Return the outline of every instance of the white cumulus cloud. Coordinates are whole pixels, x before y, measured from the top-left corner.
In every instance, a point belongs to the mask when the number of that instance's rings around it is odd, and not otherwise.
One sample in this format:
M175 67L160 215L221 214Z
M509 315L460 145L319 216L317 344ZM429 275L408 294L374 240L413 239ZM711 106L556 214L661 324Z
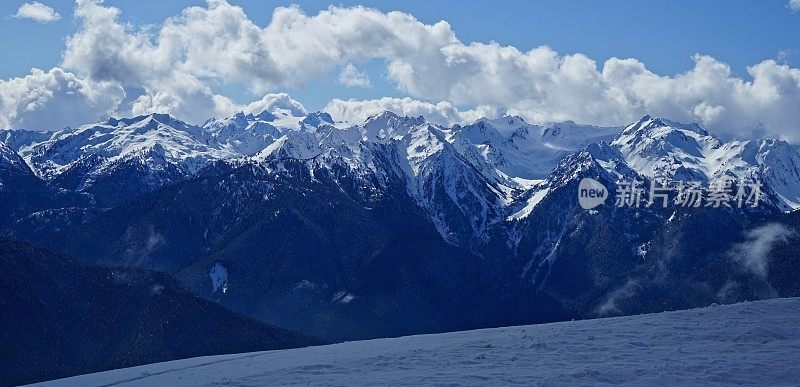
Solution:
M504 114L497 109L487 106L480 106L472 110L461 111L450 102L440 102L435 104L412 99L408 97L402 98L395 98L385 97L380 99L370 100L347 100L335 99L329 102L324 109L337 121L344 121L356 123L364 122L368 118L384 111L390 111L396 114L415 117L423 116L429 121L443 125L471 123L482 117L496 117Z
M339 75L338 82L347 87L369 87L371 83L367 73L360 71L351 63L347 63L343 68Z
M382 107L395 111L419 112L438 122L458 122L487 111L520 115L531 123L570 120L601 125L624 125L648 113L681 121L696 121L724 137L774 136L800 142L800 70L768 59L749 67L745 77L735 75L727 64L707 55L695 55L693 67L672 77L654 73L635 58L611 58L600 64L582 53L562 54L545 45L526 51L492 42L464 44L445 20L429 25L404 12L384 12L364 7L330 7L310 16L297 6L277 7L266 25L256 24L242 9L223 0L209 0L206 6L191 6L159 25L138 27L119 21L120 10L96 0L77 0L75 10L78 29L68 40L61 67L83 79L117 84L126 91L125 101L119 105L118 114L154 111L169 112L185 120L200 122L213 115L223 115L248 108L215 91L220 86L248 87L255 97L288 88L304 88L319 78L334 76L343 86L365 86L372 82L357 66L374 61L386 63L385 77L409 98L386 98L368 101L331 101L327 108L338 118L352 120Z
M60 20L61 18L60 14L51 7L35 1L31 3L24 3L18 8L17 12L13 16L16 18L27 19L42 23L48 23Z
M71 73L56 67L47 72L34 68L29 75L0 81L0 128L15 128L49 130L58 130L67 125L77 125L106 118L114 112L124 98L125 94L122 88L114 83L82 79Z
M243 108L243 112L257 114L266 111L276 113L284 113L293 116L303 116L308 114L308 112L304 106L299 102L293 99L287 93L269 93L260 99L249 104Z
M168 113L180 118L186 119L193 122L201 122L210 117L216 117L229 116L242 108L229 98L221 95L214 94L211 88L190 74L174 72L158 78L157 82L145 82L144 93L138 96L130 107L130 114L122 106L119 113L124 116L129 114L138 115L153 113Z
M800 0L790 0L787 6L789 8L793 11L800 11Z

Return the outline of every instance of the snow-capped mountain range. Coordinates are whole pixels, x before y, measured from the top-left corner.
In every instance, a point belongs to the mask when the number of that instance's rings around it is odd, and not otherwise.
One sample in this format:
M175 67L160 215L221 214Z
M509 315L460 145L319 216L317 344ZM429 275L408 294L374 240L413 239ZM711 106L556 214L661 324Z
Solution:
M4 163L19 168L16 151L38 177L75 190L91 192L91 187L99 181L136 166L136 178L147 183L146 191L168 183L187 179L212 162L223 161L238 165L261 162L269 158L295 158L326 168L339 164L355 174L374 175L382 173L375 164L376 152L396 152L388 157L395 160L405 176L409 192L428 208L432 193L424 191L430 179L439 171L448 194L455 203L473 202L474 217L473 230L479 232L489 223L508 218L519 219L546 195L549 186L545 181L559 161L583 148L605 169L618 175L621 170L633 171L644 178L708 182L713 178L753 179L762 181L769 192L768 201L786 212L800 208L800 153L797 146L773 139L723 142L696 124L685 124L648 116L624 128L587 126L566 122L542 126L529 124L519 117L485 118L466 126L443 127L426 122L422 117L401 117L389 112L370 118L362 124L335 123L327 113L315 113L302 117L264 112L256 115L240 113L227 119L211 119L202 126L189 125L162 113L125 119L114 119L50 133L19 131L0 131ZM527 203L522 213L518 211L521 200Z
M592 155L609 158L603 161L610 170L620 163L646 177L703 181L724 176L735 178L762 178L773 190L776 201L785 211L800 208L800 158L797 147L776 139L722 142L696 124L687 125L664 119L647 116L624 128L587 126L566 122L543 126L528 124L520 117L485 118L466 126L443 127L425 122L423 118L400 117L388 112L371 118L361 125L334 122L327 113L313 113L305 117L279 116L266 111L257 115L240 113L227 119L211 119L202 126L189 125L162 113L125 119L115 119L51 133L7 130L0 131L0 140L23 157L32 170L46 181L80 168L87 178L110 173L124 163L143 163L155 172L170 166L189 177L212 161L256 162L278 151L285 157L309 159L341 146L352 150L354 146L394 143L402 144L411 177L417 177L423 164L433 156L453 152L491 181L498 183L507 201L517 199L508 190L524 190L547 176L562 158L593 143ZM361 169L364 160L348 159L349 166ZM14 159L7 149L5 159ZM329 157L344 159L343 155Z
M620 153L621 159L634 170L650 178L678 181L700 181L707 184L711 179L726 178L734 180L760 180L771 190L773 203L788 211L800 208L800 176L798 168L800 161L798 147L776 139L766 139L723 142L696 124L686 125L664 119L652 118L648 116L629 126L609 144Z
M396 161L407 182L409 192L424 206L429 208L443 235L448 235L447 225L436 212L433 195L438 184L432 180L443 177L447 196L470 218L474 231L480 231L490 222L503 217L505 207L532 185L535 179L544 177L560 158L595 140L611 138L616 129L582 126L569 122L542 127L528 124L518 117L506 117L494 120L483 119L470 126L446 128L428 123L421 117L401 117L389 112L370 118L362 125L335 123L327 113L313 113L303 118L263 112L257 115L240 113L230 118L209 120L202 127L190 125L165 115L155 114L127 119L115 119L56 132L47 138L39 132L9 131L2 134L7 144L14 147L38 176L63 188L92 193L94 187L118 175L123 176L129 184L133 181L144 183L144 187L130 190L135 193L145 192L166 184L189 178L213 161L223 161L238 165L263 162L267 158L306 160L312 165L328 169L337 164L360 176L375 176L385 172L375 165L376 154L389 152L388 159ZM117 204L119 200L100 200L100 203Z
M800 204L800 153L797 146L776 139L722 141L699 126L647 116L625 127L599 127L566 122L534 126L517 117L478 120L471 125L445 127L428 122L422 117L403 117L386 111L359 124L336 122L324 112L299 116L269 111L210 120L198 127L161 114L105 121L56 132L0 131L0 200L10 204L0 212L0 233L61 251L94 264L155 269L175 276L195 292L245 315L325 339L336 340L663 310L664 306L683 307L798 293L796 282L783 277L800 269L785 251L768 263L768 276L748 271L734 257L753 230L771 221L792 221ZM588 176L611 188L620 179L697 181L706 186L719 177L763 182L763 206L756 209L617 208L610 203L588 212L578 206L578 183ZM724 224L725 233L709 228ZM782 233L769 243L785 239Z

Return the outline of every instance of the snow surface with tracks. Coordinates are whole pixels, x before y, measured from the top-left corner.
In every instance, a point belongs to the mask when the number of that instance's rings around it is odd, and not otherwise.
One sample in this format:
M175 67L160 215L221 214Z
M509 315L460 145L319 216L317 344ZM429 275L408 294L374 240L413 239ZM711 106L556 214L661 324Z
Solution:
M800 299L776 299L771 300L656 314L471 331L344 343L298 349L186 359L85 375L43 383L55 386L143 385L150 386L220 385L428 385L436 384L477 385L599 385L607 384L660 385L796 385L800 384Z

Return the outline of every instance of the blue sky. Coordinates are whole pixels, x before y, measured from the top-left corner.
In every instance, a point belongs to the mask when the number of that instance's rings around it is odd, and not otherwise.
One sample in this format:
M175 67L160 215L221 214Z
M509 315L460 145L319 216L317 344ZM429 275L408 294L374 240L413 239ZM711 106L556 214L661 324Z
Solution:
M348 54L331 57L338 61L331 64L321 63L319 73L296 79L282 78L256 90L247 81L209 80L195 72L189 74L216 93L241 106L258 99L266 92L286 92L310 110L325 109L333 99L371 101L386 97L407 97L430 104L446 102L459 112L444 112L442 120L452 121L488 112L515 113L534 121L565 119L603 123L621 123L642 112L658 112L714 125L743 119L742 114L725 118L740 108L735 102L721 100L722 89L705 91L709 96L690 94L692 81L680 81L682 73L704 74L717 63L730 65L730 73L714 81L753 82L747 68L772 59L762 79L791 79L800 62L800 13L791 9L787 0L669 1L568 1L560 0L475 2L446 0L433 2L411 1L306 1L300 2L231 0L229 4L243 8L247 22L263 28L270 24L275 8L296 3L311 18L332 5L345 8L362 5L382 12L400 11L411 15L424 25L430 26L441 20L446 21L455 37L463 44L497 42L499 47L512 47L523 53L547 45L558 55L556 63L573 54L581 54L596 62L596 74L604 76L604 66L609 58L635 58L652 76L642 85L624 86L624 99L636 108L604 115L593 112L572 112L563 107L576 102L575 97L594 93L606 97L620 91L613 83L599 91L576 89L556 101L539 99L541 95L504 95L496 98L465 96L463 80L442 85L448 92L439 93L436 87L426 88L389 72L387 65L397 59L380 55L366 59ZM5 53L0 72L0 81L28 75L33 67L46 71L58 67L92 83L102 77L79 63L63 61L67 39L77 33L86 22L74 17L75 2L63 0L42 0L62 16L58 21L42 23L13 16L23 1L4 1L0 8L0 50ZM167 18L178 15L189 6L212 7L204 1L145 2L129 0L107 0L100 5L121 10L117 23L130 26L130 35L145 28L157 33ZM662 88L681 95L672 101L643 94L642 89L658 77L667 77L675 82ZM351 65L369 79L369 86L346 87L337 79L344 67ZM128 111L127 103L149 85L139 85L128 79L113 79L125 89L126 100L116 112ZM12 106L17 112L0 119L0 124L25 124L21 108ZM749 122L740 129L770 131L768 126L777 124L749 118ZM493 88L516 87L512 71L509 76L501 77L488 84ZM554 94L536 80L522 80L535 74L520 74L521 82L545 90L539 94ZM796 101L792 92L772 106L772 110L790 106ZM776 100L755 89L739 99L745 101L757 93L770 101ZM695 54L707 55L714 60L702 68ZM411 68L418 75L431 70L412 63ZM529 101L527 105L512 103L516 99ZM763 109L746 117L771 111ZM101 56L104 49L95 49L95 54ZM793 116L779 122L788 122Z

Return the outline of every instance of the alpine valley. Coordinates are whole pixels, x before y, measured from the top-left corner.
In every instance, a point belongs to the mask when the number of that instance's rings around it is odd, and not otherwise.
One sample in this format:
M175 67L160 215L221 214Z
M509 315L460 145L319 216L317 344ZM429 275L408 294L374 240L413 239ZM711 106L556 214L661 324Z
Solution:
M471 125L446 127L386 112L358 124L336 122L325 112L297 115L280 110L210 120L200 127L160 114L100 122L54 132L0 130L0 234L33 251L28 260L49 252L61 258L43 260L40 265L55 265L40 276L4 270L4 277L26 276L32 281L51 281L55 284L16 284L6 297L21 299L33 287L56 293L61 285L126 271L186 292L177 301L201 306L219 320L230 314L229 326L286 330L279 347L307 345L316 339L329 342L656 312L767 298L800 296L800 148L779 139L721 140L699 126L647 116L625 127L598 127L565 122L534 126L517 117L478 120ZM762 182L763 199L758 207L614 206L614 186L619 179L640 180L645 187L655 180L710 182L720 178ZM578 206L578 184L584 178L593 178L611 189L609 200L591 211ZM76 277L63 267L67 256L77 261L69 265L100 273ZM208 347L195 351L193 355L225 352Z

